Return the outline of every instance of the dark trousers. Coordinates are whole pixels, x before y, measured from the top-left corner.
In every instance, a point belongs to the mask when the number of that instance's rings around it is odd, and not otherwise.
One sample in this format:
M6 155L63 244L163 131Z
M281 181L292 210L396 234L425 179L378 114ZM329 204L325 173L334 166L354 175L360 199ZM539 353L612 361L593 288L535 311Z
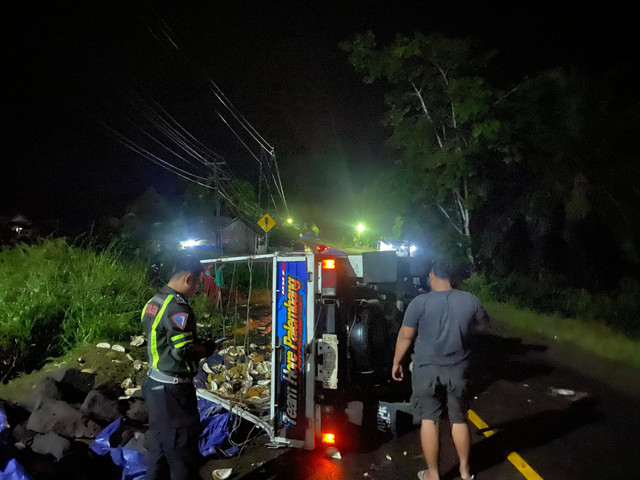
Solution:
M161 383L148 378L143 390L149 412L149 435L146 480L195 480L199 479L198 471L202 461L198 446L200 426L195 389L192 384L188 383L174 385Z

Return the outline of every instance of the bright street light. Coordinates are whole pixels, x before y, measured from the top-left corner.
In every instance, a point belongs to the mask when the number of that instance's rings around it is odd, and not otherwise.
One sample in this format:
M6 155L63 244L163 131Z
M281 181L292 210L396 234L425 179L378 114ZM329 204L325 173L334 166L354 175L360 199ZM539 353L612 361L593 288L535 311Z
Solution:
M366 228L364 224L360 223L361 224L358 224L356 228L359 233L360 233L364 232Z
M288 218L287 221L288 224L292 224L293 223L293 219L292 218Z

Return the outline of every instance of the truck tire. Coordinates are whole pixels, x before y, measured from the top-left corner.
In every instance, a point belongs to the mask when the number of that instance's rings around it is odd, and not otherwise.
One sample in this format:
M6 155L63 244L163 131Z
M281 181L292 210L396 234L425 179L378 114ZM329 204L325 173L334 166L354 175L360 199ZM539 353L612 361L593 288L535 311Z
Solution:
M374 303L368 303L357 308L355 321L349 334L348 344L355 373L375 376L381 372L385 365L387 357L386 352L394 346L389 346L390 341L386 318L382 309Z

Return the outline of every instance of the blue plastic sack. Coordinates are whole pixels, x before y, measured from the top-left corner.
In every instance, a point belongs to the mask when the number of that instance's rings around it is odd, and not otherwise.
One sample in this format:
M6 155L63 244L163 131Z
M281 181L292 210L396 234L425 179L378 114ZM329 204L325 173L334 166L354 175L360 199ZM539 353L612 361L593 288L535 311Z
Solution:
M103 456L109 453L114 464L122 468L122 480L144 480L146 472L146 462L144 456L136 450L122 447L111 447L110 440L111 436L118 431L120 427L121 419L119 418L113 422L100 432L90 447L96 454Z
M218 451L227 456L234 456L240 450L232 445L225 449L219 449L228 439L231 427L235 420L235 415L229 413L221 406L214 402L199 398L198 407L202 430L199 440L199 450L202 456L206 457ZM144 456L136 450L122 447L111 447L110 438L120 429L121 419L117 419L102 430L95 439L90 448L101 457L109 453L115 465L123 468L122 480L144 480L146 472L146 462ZM20 478L7 478L7 480L23 480ZM1 475L0 480L5 480Z
M10 458L5 463L3 458L0 458L0 480L31 480L31 478L15 458ZM6 413L0 404L0 433L9 427L7 420ZM2 452L6 447L3 439L0 435L0 452Z
M216 403L202 398L198 398L198 406L202 429L199 441L199 450L202 456L206 457L220 451L218 447L222 446L227 440L230 434L231 427L234 423L235 419L235 415L226 411L223 407ZM232 447L225 450L221 450L221 452L228 456L234 455L237 450Z
M0 468L0 480L31 480L31 477L27 474L19 463L12 457L3 468Z
M229 435L229 424L232 414L228 413L220 413L208 421L199 439L199 450L202 456L206 457L216 452L216 448L224 443L227 439Z

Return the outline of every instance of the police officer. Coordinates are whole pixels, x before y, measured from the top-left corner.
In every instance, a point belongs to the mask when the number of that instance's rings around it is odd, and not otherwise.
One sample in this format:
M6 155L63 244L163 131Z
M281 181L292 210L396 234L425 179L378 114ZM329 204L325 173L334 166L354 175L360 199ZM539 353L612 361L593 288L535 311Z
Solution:
M197 372L197 364L200 357L204 355L204 349L198 342L196 331L196 318L186 299L197 292L203 276L203 267L197 259L185 256L176 262L169 281L145 306L141 318L144 332L148 342L148 357L149 365L148 378L143 389L149 412L149 430L150 436L147 472L147 480L166 478L173 480L186 480L197 479L201 459L198 448L200 425L196 394L192 379Z

